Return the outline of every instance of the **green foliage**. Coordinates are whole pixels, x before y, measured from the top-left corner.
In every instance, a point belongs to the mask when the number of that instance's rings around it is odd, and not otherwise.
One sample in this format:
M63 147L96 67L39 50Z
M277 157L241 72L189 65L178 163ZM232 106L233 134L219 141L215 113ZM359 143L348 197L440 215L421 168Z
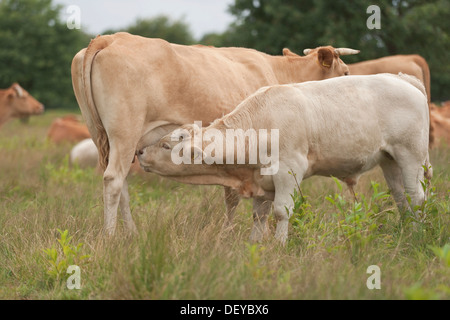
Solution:
M307 249L315 247L320 244L324 246L327 251L331 252L345 248L351 255L352 262L356 263L364 252L368 250L375 240L377 242L382 242L388 245L393 241L390 235L380 235L378 231L384 226L378 219L383 219L391 212L391 208L385 209L389 196L385 191L379 191L379 184L372 181L371 184L372 193L369 198L362 194L358 195L359 201L348 201L343 194L343 187L339 180L333 177L334 182L339 191L332 195L326 196L325 200L332 204L334 208L332 221L324 222L307 200L299 191L295 190L291 196L294 204L292 212L291 221L295 234L300 236L307 245ZM311 234L311 230L315 230L323 234L316 238L305 238L305 235ZM327 242L326 237L337 236L341 241Z
M0 52L0 88L7 88L14 82L18 82L38 100L48 108L66 107L73 108L77 106L72 87L70 66L74 55L81 49L87 45L90 37L79 30L69 30L66 25L60 18L61 6L54 5L52 0L2 0L0 4L0 41L1 45Z
M262 255L266 248L262 246L256 244L252 244L246 243L246 247L248 252L248 260L246 260L245 265L247 272L249 272L254 280L260 280L272 273L262 262Z
M430 246L430 248L434 253L442 262L445 266L450 267L450 243L446 243L442 248L435 246Z
M352 254L352 261L357 262L364 251L368 249L369 245L378 237L377 232L382 225L377 223L377 219L380 215L390 211L382 211L386 201L389 196L386 192L378 192L379 184L372 181L371 184L372 194L368 199L364 194L357 195L361 200L348 203L341 194L336 192L334 196L327 196L325 199L331 203L336 208L335 215L338 221L338 226L341 234L344 239L345 246L349 249ZM336 178L333 178L339 189L342 193L342 186Z
M117 30L108 30L103 33L106 34L111 34L120 31L125 31L133 34L151 38L160 38L172 43L183 44L193 44L195 41L187 23L182 20L173 20L164 15L160 15L153 18L143 19L138 19L131 25L123 29Z
M430 65L431 75L431 98L438 101L450 98L446 89L450 84L450 47L449 30L450 3L446 0L418 1L413 0L401 1L382 0L375 3L368 1L351 1L305 0L295 1L273 0L235 0L229 8L230 13L235 16L235 20L224 34L208 34L202 39L202 43L220 46L235 46L250 47L271 54L280 55L282 48L287 47L293 51L301 54L305 48L312 48L322 45L332 45L336 47L349 47L361 50L360 54L343 58L349 63L398 54L421 54ZM366 13L368 6L374 4L379 5L381 13L381 29L367 29L366 22L370 15Z
M63 280L66 275L67 269L70 265L75 265L80 266L85 263L90 256L88 255L83 255L82 252L83 243L79 243L76 245L71 245L71 241L73 237L68 235L68 230L61 231L60 229L56 229L60 235L60 239L56 239L59 245L58 247L53 246L50 248L43 250L46 255L47 260L46 260L49 266L47 272L51 277L55 281Z
M421 283L417 283L412 286L405 289L404 292L406 299L411 300L434 300L445 299L445 297L450 295L450 288L443 284L431 289L423 286Z
M69 157L67 154L58 166L51 162L44 162L40 169L41 180L46 185L49 181L54 184L61 185L74 185L79 184L94 177L94 172L93 168L81 169L77 164L69 165Z

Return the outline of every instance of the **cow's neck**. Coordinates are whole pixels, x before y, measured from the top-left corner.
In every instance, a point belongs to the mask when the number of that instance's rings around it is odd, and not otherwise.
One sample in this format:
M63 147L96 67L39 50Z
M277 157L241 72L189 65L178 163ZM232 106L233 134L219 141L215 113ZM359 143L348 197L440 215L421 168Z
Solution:
M280 84L296 83L301 82L315 80L320 80L314 76L314 72L318 71L313 69L317 67L317 63L315 60L314 56L307 56L303 57L299 56L294 57L284 56L273 56L271 62L273 70Z
M0 89L0 126L3 124L10 118L11 114L12 114L8 104L6 96L6 91L8 90Z

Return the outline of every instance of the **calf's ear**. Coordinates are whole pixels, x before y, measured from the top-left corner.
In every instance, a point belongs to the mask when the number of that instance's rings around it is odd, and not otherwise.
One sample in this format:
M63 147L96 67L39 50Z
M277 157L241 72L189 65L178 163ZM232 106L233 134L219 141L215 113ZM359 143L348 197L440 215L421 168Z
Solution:
M331 49L325 48L320 48L318 51L318 60L320 65L326 68L331 68L332 65L334 61L334 53Z

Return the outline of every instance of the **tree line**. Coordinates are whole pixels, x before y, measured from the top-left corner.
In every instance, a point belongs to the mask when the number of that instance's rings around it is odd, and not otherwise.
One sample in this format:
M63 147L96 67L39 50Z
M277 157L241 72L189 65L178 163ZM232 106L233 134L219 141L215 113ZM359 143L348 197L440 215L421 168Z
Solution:
M450 2L446 0L378 0L376 4L380 9L380 29L369 29L366 22L370 15L366 11L373 1L337 0L235 0L228 9L235 19L223 33L207 33L200 39L195 39L188 24L182 19L175 20L164 16L137 19L134 23L120 30L106 30L101 34L110 34L121 30L146 37L161 38L173 43L186 44L200 43L206 45L248 47L279 56L284 46L301 55L304 48L312 48L322 45L332 45L336 47L349 47L361 50L359 55L344 57L345 62L350 63L396 54L420 54L428 61L431 72L431 96L433 101L449 100L450 74L450 41L449 37L450 23ZM68 29L61 13L64 8L50 0L0 0L0 88L4 88L17 81L48 108L77 108L71 82L70 66L73 56L81 49L87 46L94 36L80 29Z

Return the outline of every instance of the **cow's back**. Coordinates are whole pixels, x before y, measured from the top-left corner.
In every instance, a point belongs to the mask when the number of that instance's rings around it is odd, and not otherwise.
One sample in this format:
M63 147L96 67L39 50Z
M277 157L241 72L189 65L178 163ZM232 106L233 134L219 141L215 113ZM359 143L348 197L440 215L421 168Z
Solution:
M150 39L123 33L114 34L114 40L96 56L92 71L94 77L99 69L103 75L102 80L110 76L119 81L108 83L109 88L117 84L116 92L120 90L131 90L136 94L150 97L152 106L152 115L148 117L157 120L162 113L166 117L168 105L184 118L207 121L211 121L231 111L241 101L262 86L278 83L271 66L267 61L268 55L252 49L234 48L218 48L198 45L188 46L173 44L161 39ZM185 108L191 105L195 108Z
M367 61L364 61L348 65L351 75L366 75L384 73L388 73L397 74L401 72L412 75L423 81L423 77L422 70L416 62L418 55L395 55Z

